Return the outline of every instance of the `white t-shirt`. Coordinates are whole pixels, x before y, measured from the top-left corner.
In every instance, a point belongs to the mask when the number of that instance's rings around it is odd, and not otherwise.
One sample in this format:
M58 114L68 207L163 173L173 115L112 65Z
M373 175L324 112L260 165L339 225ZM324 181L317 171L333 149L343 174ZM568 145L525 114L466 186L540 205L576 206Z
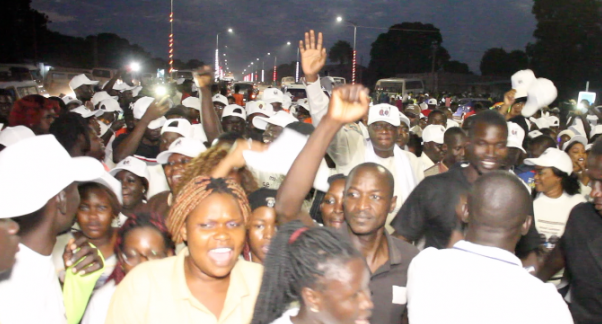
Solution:
M12 269L0 275L0 323L5 324L39 323L52 324L63 324L67 323L61 287L55 270L51 255L45 256L33 251L23 244L19 244L19 251L16 255L16 262Z
M435 163L427 156L425 152L422 152L422 154L419 158L420 161L422 166L423 171L425 171L431 167L435 165Z
M113 295L117 288L115 284L114 280L110 280L103 286L94 292L87 307L81 324L104 324L109 308L111 299Z
M283 313L281 317L273 321L271 324L293 324L291 317L297 316L298 312L299 312L299 308L292 308ZM87 323L82 323L85 324Z
M571 196L564 192L559 198L551 198L542 193L539 193L533 203L534 209L534 218L536 229L540 235L545 235L546 239L545 247L549 249L553 249L555 245L563 235L569 215L574 206L581 203L586 202L585 198L580 194L578 194Z

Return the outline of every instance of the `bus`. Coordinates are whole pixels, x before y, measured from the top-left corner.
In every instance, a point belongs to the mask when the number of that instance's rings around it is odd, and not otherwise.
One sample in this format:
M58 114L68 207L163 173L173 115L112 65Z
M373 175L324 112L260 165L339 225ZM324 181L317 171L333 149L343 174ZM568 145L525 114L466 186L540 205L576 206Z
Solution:
M402 95L403 96L411 93L415 94L424 93L424 83L422 79L391 78L384 79L378 80L375 87L375 91L379 94L384 93L388 96Z

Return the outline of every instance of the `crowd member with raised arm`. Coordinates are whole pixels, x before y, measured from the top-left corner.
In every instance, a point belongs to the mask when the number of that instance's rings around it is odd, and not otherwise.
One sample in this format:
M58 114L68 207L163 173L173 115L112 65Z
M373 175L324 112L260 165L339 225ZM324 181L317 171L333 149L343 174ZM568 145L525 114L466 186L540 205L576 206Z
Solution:
M403 150L396 145L396 141L399 134L400 117L398 107L386 104L371 106L368 115L368 124L369 140L365 139L356 122L363 117L358 115L354 120L349 119L346 125L340 129L329 143L327 152L336 165L337 173L348 174L355 166L367 162L373 162L384 166L392 173L395 179L395 195L397 199L395 212L399 209L414 188L424 177L423 169L419 160L411 153ZM317 126L327 113L329 100L328 96L321 89L318 73L324 67L326 60L326 50L322 45L322 36L320 32L317 38L313 30L305 34L305 41L299 41L301 61L307 84L307 95L313 124ZM395 214L391 213L387 220L387 228L392 231L388 226Z
M350 240L365 258L371 272L370 287L375 306L370 323L402 323L405 315L405 289L407 271L411 259L418 253L417 249L408 243L393 237L385 230L387 215L395 209L396 199L394 195L394 180L392 174L383 166L373 163L363 163L352 169L346 181L343 197L343 208L346 224L339 230L342 235ZM278 193L276 207L279 225L300 218L307 224L313 223L309 216L300 212L303 199L311 187L320 164L330 141L347 122L361 118L368 108L368 100L365 87L357 85L337 88L333 91L328 112L320 122L290 169Z

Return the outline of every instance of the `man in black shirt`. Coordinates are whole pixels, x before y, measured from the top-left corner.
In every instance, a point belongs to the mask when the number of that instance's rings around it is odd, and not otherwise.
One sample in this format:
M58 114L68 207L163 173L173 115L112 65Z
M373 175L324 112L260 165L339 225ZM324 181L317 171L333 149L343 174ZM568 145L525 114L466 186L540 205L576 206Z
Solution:
M587 161L591 190L590 196L594 203L583 203L574 207L566 224L565 230L560 242L550 254L536 275L544 281L548 280L561 269L565 267L571 293L570 311L576 324L592 323L602 323L602 237L602 226L602 140L596 140L593 146Z
M474 126L470 129L466 149L468 164L455 164L448 172L434 176L425 178L414 190L410 195L390 225L396 230L396 236L410 242L416 242L423 238L425 239L425 247L445 248L456 242L449 242L453 234L461 234L461 223L456 216L456 206L460 200L460 196L468 192L476 180L482 175L497 170L503 169L508 150L506 146L508 130L506 121L503 116L495 111L485 111L475 116ZM535 228L531 226L529 233L519 241L516 251L517 255L522 258L525 266L536 264L536 258L535 251L538 247L539 237Z

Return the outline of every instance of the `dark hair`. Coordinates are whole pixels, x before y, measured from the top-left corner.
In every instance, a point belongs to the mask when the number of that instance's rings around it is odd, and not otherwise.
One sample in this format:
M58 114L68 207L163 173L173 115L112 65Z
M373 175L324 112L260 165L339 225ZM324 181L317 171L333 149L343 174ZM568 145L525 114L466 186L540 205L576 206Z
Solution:
M590 144L595 142L599 137L601 137L602 134L597 134L593 136L592 136L589 141Z
M574 195L580 193L580 188L578 176L574 173L568 174L554 167L550 167L554 175L561 178L561 184L564 191L569 195Z
M555 140L551 137L543 135L544 136L539 136L533 139L529 139L527 146L529 153L531 153L533 146L540 145L541 145L545 148L544 151L548 148L556 148L557 144Z
M78 190L80 195L83 200L85 196L87 196L90 191L95 189L103 191L106 195L108 199L114 216L118 216L122 209L122 207L115 193L110 189L105 186L98 183L92 182L87 182L89 183L84 183L78 186Z
M135 229L140 228L150 228L159 232L163 238L166 250L174 251L174 244L169 233L162 217L153 213L141 213L143 212L130 215L127 220L118 231L114 249L115 256L123 252L125 239L128 234ZM106 282L114 279L115 285L119 284L123 279L125 275L122 263L121 258L117 258L118 261L113 271Z
M346 175L339 173L340 174L335 174L330 176L327 180L327 181L330 186L334 182L341 179L345 180L346 179Z
M64 112L62 113L68 112L65 102L60 98L55 96L52 96L47 98L49 100L51 100L55 102L59 105L60 109L60 112Z
M450 143L454 140L456 135L460 135L464 137L466 137L466 133L461 128L457 127L451 127L446 130L444 134L444 143L446 144Z
M87 122L80 114L69 112L58 117L51 125L49 129L49 133L55 136L59 143L64 147L67 152L71 153L71 151L77 142L80 135L84 137L87 147L90 148L89 127Z
M268 324L280 317L293 301L297 301L303 306L301 292L304 287L308 287L320 289L317 285L318 281L332 269L340 266L355 258L362 258L361 254L354 248L350 242L332 229L324 227L317 227L307 228L299 221L292 221L280 227L275 238L271 241L269 250L264 263L264 272L260 290L251 324Z
M569 152L572 148L574 146L577 144L579 144L583 145L585 149L585 145L582 144L584 143L578 142L580 141L575 141L571 143L565 148L567 149L564 149L564 152L568 154Z
M409 148L413 148L416 156L419 157L422 155L422 149L423 151L422 144L422 138L415 134L411 133L410 134L409 139L407 145Z
M590 153L590 154L597 155L602 155L602 140L598 139L593 143Z
M496 126L501 127L506 130L506 134L508 128L506 118L498 112L494 110L486 110L476 115L470 117L475 119L474 120L473 126L469 128L468 133L469 138L473 139L475 134L474 133L475 128L479 124L484 124L490 126Z

